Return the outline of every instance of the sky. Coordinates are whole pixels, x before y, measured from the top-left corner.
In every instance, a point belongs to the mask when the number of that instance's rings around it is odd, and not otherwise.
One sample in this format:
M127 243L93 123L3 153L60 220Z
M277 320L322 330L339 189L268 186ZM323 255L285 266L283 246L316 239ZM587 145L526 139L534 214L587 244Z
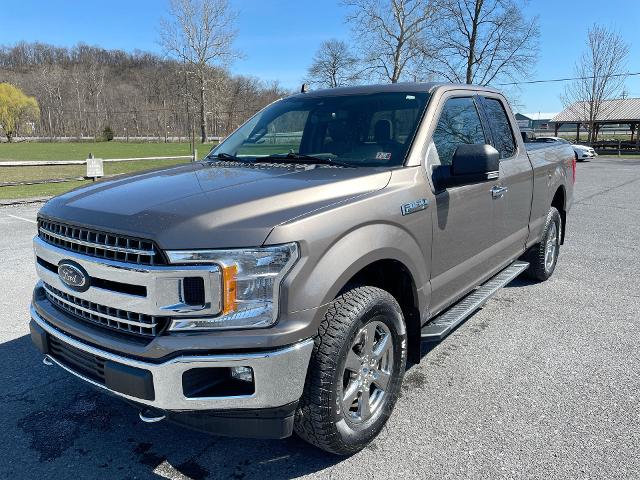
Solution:
M63 46L72 46L79 42L110 48L131 51L135 49L163 53L157 42L159 19L166 15L167 5L165 0L112 0L106 1L78 0L0 0L0 45L10 45L20 41L38 41ZM238 36L235 45L244 55L231 66L232 73L256 76L266 81L279 80L284 88L297 88L301 83L313 55L323 40L334 38L348 40L352 32L344 20L346 11L338 0L231 0L232 5L239 11ZM553 79L573 76L575 64L585 47L587 30L595 22L617 30L630 45L628 72L640 72L640 40L636 32L640 25L640 2L636 0L530 0L524 11L528 16L538 16L541 32L539 59L529 79ZM515 95L519 112L559 112L563 107L560 97L564 87L561 82L532 85L521 85ZM640 97L640 75L627 79L626 90L630 96Z

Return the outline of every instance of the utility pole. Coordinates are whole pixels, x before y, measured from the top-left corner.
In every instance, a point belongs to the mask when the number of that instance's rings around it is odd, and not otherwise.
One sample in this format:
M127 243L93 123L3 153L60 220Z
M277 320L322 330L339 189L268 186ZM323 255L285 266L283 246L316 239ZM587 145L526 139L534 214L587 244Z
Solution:
M190 111L188 95L188 75L186 63L186 53L183 48L183 70L185 78L184 80L185 94L184 92L185 97L186 119L186 134L191 138L190 130L191 126ZM190 151L193 153L193 150Z

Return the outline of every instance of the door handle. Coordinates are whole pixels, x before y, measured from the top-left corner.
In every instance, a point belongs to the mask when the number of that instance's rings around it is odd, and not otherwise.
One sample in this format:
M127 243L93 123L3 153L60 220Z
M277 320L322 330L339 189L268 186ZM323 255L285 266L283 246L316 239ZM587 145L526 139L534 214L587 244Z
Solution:
M498 186L494 186L491 190L492 198L497 199L502 198L507 191L508 191L508 187Z

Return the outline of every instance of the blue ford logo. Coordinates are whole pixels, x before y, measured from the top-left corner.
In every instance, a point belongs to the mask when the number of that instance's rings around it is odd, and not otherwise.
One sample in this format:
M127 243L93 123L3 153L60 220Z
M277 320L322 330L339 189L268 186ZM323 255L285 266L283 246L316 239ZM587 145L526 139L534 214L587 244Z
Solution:
M90 277L81 265L69 260L64 260L58 263L58 273L59 277L64 284L75 291L84 292L90 287Z

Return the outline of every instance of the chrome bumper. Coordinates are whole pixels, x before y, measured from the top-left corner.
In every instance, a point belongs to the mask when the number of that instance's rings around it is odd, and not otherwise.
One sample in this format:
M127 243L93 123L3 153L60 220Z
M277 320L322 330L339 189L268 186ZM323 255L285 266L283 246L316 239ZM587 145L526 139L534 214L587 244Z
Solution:
M128 400L162 410L178 411L240 409L254 409L278 407L298 400L302 394L308 365L313 347L313 339L308 339L284 348L268 352L189 356L181 356L159 364L144 362L117 355L83 343L63 333L46 322L31 305L31 319L49 335L55 337L62 343L112 362L152 372L155 400L147 400L134 397L110 389L86 377L50 356L46 357L71 373L91 384ZM183 394L182 377L184 372L194 368L217 367L232 367L235 366L251 367L254 373L255 393L250 395L234 396L188 398Z

